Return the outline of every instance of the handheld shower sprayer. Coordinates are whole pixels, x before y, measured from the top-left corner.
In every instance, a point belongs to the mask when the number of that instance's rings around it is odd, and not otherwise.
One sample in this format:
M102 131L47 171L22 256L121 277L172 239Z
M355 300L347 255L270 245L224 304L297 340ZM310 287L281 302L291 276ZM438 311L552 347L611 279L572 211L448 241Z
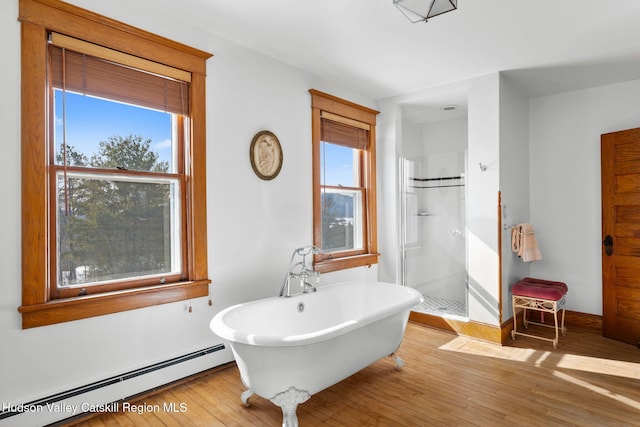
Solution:
M291 295L290 288L290 281L292 277L300 279L303 285L305 294L310 289L314 291L316 290L314 286L310 285L308 282L309 277L316 277L316 285L319 281L319 273L308 267L306 261L306 256L313 254L318 254L322 251L316 246L312 245L297 248L293 251L286 276L285 277L282 284L279 295L288 297ZM295 264L294 261L296 255L300 256L303 259ZM294 268L299 266L299 272L294 273Z
M320 249L317 246L313 245L308 245L310 246L305 246L297 248L294 252L301 256L305 256L311 254L316 254L320 253Z

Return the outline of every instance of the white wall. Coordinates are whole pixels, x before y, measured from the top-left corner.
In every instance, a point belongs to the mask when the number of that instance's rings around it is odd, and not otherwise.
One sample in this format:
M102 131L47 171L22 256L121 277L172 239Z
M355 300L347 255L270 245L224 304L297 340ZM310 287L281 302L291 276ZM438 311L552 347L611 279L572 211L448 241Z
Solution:
M212 36L204 29L195 28L175 15L152 8L148 2L75 0L71 3L213 53L207 67L207 182L208 254L213 306L208 306L206 297L191 301L193 312L188 312L188 301L169 304L22 331L17 307L21 304L20 265L20 185L8 184L3 191L4 208L0 213L3 225L1 266L4 282L0 308L0 403L14 404L26 402L220 343L208 326L213 314L231 304L277 294L293 248L312 241L311 170L311 117L309 88L315 88L375 108L373 101L259 54ZM2 97L0 122L3 132L1 181L7 183L20 183L20 27L17 21L18 0L0 1L0 30L5 58L0 86ZM105 402L115 400L231 360L229 349L142 378L77 398L75 402ZM247 152L253 135L262 129L272 130L279 138L284 152L284 163L280 174L274 181L262 181L253 174ZM20 415L0 421L1 425L39 425L72 415L63 413ZM377 279L376 266L323 275L321 283L358 278Z
M500 77L498 73L472 79L469 84L468 107L469 144L468 149L468 169L467 234L469 277L469 316L471 320L492 325L499 325L498 301L499 297L498 280L497 201L499 186L500 158L500 132L499 125L500 101L499 97ZM480 171L479 162L486 166L486 171Z
M500 79L500 188L502 199L502 304L502 318L503 322L513 316L510 291L511 285L524 277L530 276L531 263L524 262L512 251L511 238L511 227L524 222L530 222L529 199L529 100L519 92L517 88L501 74ZM535 229L538 224L533 224Z
M566 307L570 310L598 315L602 314L601 237L600 154L600 135L606 133L640 126L640 79L627 82L532 99L530 103L530 177L531 193L530 206L532 223L536 225L537 239L544 259L531 264L532 276L567 282L569 288Z
M384 100L379 103L380 107L376 132L377 144L376 148L377 152L378 220L378 243L379 251L382 255L378 264L379 277L380 281L403 283L402 273L399 267L402 262L399 246L400 226L398 211L401 196L397 190L399 186L398 165L398 142L403 140L401 123L402 119L401 112L394 100Z
M428 123L422 126L422 131L423 153L427 155L435 153L449 153L454 152L461 153L466 151L468 147L468 117L462 117ZM452 173L455 175L458 171L456 164L456 169L447 171L446 173Z

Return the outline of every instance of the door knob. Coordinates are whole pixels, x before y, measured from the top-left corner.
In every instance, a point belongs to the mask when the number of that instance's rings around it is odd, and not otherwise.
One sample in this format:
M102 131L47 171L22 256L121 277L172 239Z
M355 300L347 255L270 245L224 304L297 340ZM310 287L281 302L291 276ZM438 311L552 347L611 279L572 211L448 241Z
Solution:
M613 238L611 235L607 235L603 241L603 245L605 246L605 252L607 256L611 256L613 253Z

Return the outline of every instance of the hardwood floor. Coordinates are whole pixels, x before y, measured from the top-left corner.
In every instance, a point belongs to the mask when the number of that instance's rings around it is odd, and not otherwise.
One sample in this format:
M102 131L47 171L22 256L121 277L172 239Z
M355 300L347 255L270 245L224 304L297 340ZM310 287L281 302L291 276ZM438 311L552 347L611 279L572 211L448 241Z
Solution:
M621 426L640 425L640 350L632 346L607 339L591 332L571 329L560 340L557 351L547 342L521 336L504 347L409 323L400 354L407 364L398 372L392 360L381 360L339 383L313 396L298 408L297 415L301 426L581 426ZM160 409L167 403L183 404L184 412L149 411L102 414L75 425L81 426L280 426L282 421L281 409L262 397L252 396L250 407L243 407L239 397L244 390L235 365L227 369L207 374L131 404L158 405ZM547 334L547 329L531 326L531 330Z

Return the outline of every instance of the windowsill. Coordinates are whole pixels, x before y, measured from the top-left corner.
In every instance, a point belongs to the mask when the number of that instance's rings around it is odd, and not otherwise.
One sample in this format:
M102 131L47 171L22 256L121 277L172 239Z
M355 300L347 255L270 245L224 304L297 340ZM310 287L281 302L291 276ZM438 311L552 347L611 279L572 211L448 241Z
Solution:
M195 298L209 295L209 280L197 280L128 290L63 299L49 301L45 303L24 306L20 306L18 310L22 315L22 329L54 324L108 314Z
M358 255L331 259L327 259L320 261L314 263L314 270L323 273L358 267L367 266L369 267L374 264L377 264L379 255L379 253L372 254Z

